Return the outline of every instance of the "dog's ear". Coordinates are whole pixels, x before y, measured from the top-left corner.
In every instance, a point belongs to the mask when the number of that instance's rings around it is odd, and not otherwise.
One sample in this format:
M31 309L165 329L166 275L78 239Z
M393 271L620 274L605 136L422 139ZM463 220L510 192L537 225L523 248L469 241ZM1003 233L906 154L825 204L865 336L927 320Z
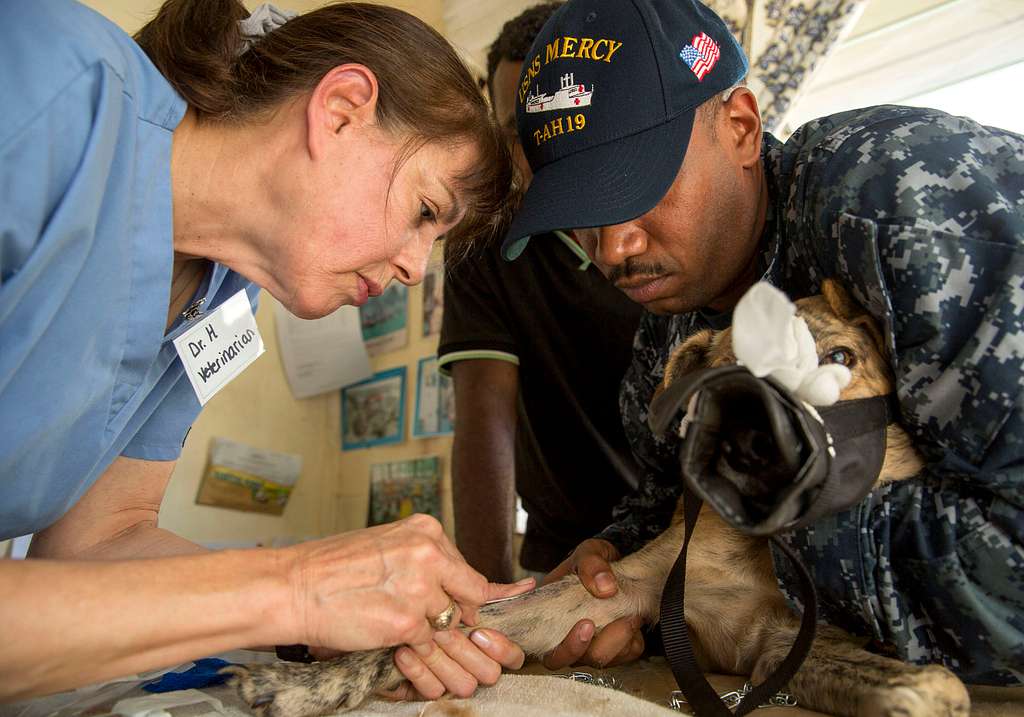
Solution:
M674 381L693 370L706 367L709 353L714 335L713 330L703 330L690 337L674 351L666 366L664 378L661 384L655 391L655 397Z
M871 337L876 347L883 357L888 354L883 335L873 317L855 300L838 280L831 278L827 278L822 282L821 292L833 312L842 320L865 331Z
M822 281L821 292L833 312L841 319L845 321L851 321L858 316L866 313L864 309L854 300L838 280L832 278L828 278Z

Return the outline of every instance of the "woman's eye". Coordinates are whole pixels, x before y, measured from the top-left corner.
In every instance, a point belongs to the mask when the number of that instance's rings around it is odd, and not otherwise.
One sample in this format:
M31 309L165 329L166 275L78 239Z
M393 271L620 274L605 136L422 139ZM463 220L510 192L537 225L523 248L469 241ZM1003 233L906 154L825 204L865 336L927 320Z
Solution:
M423 202L421 202L420 209L420 217L430 221L434 221L435 217L435 213L430 207Z
M848 367L852 366L854 362L853 352L843 346L830 352L826 357L824 363L836 364Z

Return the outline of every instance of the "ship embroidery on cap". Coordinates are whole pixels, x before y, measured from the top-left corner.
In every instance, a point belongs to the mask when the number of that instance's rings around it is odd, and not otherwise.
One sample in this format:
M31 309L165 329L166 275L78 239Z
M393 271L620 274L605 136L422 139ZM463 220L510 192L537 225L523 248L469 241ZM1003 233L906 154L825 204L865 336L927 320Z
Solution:
M691 69L699 81L703 80L704 76L713 68L720 56L720 49L713 39L709 37L706 33L702 32L694 37L691 42L680 51L679 56Z
M593 84L588 91L583 84L575 84L573 72L561 76L561 89L552 95L538 93L528 95L525 110L528 113L544 112L562 109L572 109L590 105L593 93Z

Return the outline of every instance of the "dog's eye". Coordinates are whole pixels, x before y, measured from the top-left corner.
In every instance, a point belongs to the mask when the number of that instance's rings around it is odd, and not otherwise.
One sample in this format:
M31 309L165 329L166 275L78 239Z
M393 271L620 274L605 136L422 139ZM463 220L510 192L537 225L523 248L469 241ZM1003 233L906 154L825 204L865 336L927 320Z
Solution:
M836 364L848 367L852 367L855 361L854 355L852 351L845 347L840 347L827 354L822 363L829 364Z

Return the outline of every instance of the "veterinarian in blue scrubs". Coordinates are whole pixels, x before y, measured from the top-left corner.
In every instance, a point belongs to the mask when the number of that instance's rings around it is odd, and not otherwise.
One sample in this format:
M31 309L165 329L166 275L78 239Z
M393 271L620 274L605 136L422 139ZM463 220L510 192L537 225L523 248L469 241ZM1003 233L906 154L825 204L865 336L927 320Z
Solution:
M573 228L598 267L645 310L620 396L624 427L645 473L638 490L618 507L618 521L578 547L562 568L576 571L596 597L616 592L597 588L595 575L611 576L608 561L636 550L667 527L682 489L677 431L656 438L647 423L648 407L673 349L696 331L728 325L734 304L756 280L768 281L795 298L818 294L824 278L837 278L882 326L895 377L901 422L928 463L918 476L879 487L856 505L781 536L809 568L820 595L819 615L828 622L883 643L907 663L942 663L968 683L1019 684L1024 670L1024 326L1024 137L933 110L890 106L851 111L809 122L784 143L762 131L757 101L741 83L748 61L721 20L695 0L571 0L539 34L522 76L517 125L534 177L503 248L513 260L531 236L557 228ZM591 101L554 113L527 108L527 91L554 93L567 74L593 93ZM774 552L780 587L795 605L797 575ZM606 660L620 654L632 637L621 636L589 652ZM564 645L586 648L572 635Z
M490 584L463 561L435 520L421 516L284 550L208 552L157 527L158 509L186 433L208 395L258 355L259 336L251 315L260 286L301 317L318 317L381 292L390 281L420 282L432 244L444 234L477 233L500 212L510 183L509 158L473 81L445 40L417 20L394 9L330 7L295 18L268 7L250 15L236 0L180 0L166 4L135 41L97 14L68 0L0 4L0 299L0 539L35 532L29 561L0 561L0 700L30 696L167 665L246 645L302 643L346 650L410 643L395 658L418 692L435 698L447 689L462 695L524 659L520 650L497 633L434 632L429 621L455 602L465 610L523 588Z

